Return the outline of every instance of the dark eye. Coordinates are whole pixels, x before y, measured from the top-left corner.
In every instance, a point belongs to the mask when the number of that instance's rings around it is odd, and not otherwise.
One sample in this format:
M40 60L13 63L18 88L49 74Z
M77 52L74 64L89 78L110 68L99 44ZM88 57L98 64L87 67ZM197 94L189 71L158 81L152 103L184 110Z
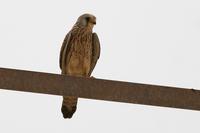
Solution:
M85 18L88 23L90 19L90 18L91 17L87 17Z

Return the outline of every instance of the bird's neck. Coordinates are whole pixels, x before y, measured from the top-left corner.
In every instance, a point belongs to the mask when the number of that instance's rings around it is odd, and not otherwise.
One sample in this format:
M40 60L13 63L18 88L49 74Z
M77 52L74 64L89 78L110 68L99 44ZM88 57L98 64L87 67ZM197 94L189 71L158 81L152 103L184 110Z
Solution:
M80 30L80 29L85 31L86 32L92 32L93 30L94 25L90 24L89 24L85 27L81 26L81 25L76 23L73 27L72 29L76 29Z

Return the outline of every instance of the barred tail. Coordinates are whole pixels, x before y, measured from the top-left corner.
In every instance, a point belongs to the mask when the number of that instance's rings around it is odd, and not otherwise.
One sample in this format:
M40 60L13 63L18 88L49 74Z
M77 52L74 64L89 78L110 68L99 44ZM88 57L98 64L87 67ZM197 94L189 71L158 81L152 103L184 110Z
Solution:
M71 118L76 110L77 105L78 97L68 96L63 96L63 101L61 110L64 118Z

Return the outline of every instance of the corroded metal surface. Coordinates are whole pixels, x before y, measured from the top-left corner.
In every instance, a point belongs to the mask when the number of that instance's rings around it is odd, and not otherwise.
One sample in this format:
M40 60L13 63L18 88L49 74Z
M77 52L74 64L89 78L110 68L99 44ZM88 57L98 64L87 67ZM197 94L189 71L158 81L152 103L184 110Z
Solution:
M150 105L168 107L196 110L200 110L200 92L199 90L171 87L152 85L133 83L117 81L106 80L100 79L84 78L68 76L56 74L45 73L19 70L0 68L0 88L3 89L31 92L48 94L59 95L71 95L80 97L85 98L103 100L131 103Z

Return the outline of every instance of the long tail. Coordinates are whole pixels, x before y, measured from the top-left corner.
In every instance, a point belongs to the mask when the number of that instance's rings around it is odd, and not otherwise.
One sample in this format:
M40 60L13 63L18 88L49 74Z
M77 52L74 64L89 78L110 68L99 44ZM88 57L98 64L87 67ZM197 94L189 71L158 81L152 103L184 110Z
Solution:
M63 96L63 101L61 109L62 113L64 118L71 118L76 110L77 106L78 97L77 99L77 97L69 96Z

